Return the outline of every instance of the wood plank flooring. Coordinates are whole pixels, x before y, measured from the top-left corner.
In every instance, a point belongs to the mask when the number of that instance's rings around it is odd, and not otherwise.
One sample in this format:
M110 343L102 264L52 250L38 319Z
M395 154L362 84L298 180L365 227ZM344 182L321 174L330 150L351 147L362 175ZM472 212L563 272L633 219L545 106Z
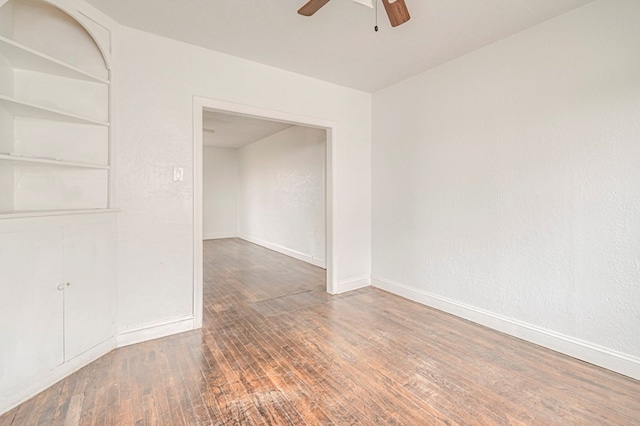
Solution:
M205 241L205 313L203 329L115 350L1 417L0 426L17 425L356 425L402 424L409 425L453 424L506 425L640 425L640 382L633 380L369 287L337 297L325 294L323 270L237 239Z

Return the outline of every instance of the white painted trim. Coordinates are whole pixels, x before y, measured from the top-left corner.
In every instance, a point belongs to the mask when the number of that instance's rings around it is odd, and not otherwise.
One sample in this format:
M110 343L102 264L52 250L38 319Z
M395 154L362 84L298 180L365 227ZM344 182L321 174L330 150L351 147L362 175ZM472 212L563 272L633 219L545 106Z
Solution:
M338 171L337 166L338 162L337 151L336 147L338 143L337 124L332 122L325 127L327 136L326 145L326 159L325 163L326 173L325 177L326 181L325 196L325 236L325 252L326 284L327 292L331 294L338 294L338 257L337 228L334 224L334 220L338 217L338 188L337 181Z
M203 231L203 168L202 164L203 158L203 110L207 110L265 119L298 125L325 129L327 134L326 147L326 212L325 216L326 224L326 280L327 292L331 294L338 294L337 247L337 241L336 228L333 223L338 211L337 198L337 150L333 148L338 144L337 123L332 121L300 115L293 113L266 109L255 106L234 103L202 97L193 96L193 182L194 194L193 217L193 304L194 328L202 327L203 291L203 255L202 251Z
M305 262L325 269L325 263L324 259L318 259L304 253L293 250L286 247L257 238L245 235L238 235L238 238L242 239L246 241L263 247L268 249Z
M207 234L203 235L203 240L228 239L229 238L237 238L240 236L237 234L225 234L219 233L221 234Z
M193 198L193 251L192 255L193 259L193 290L192 311L194 318L194 328L201 328L203 323L203 221L203 163L204 159L203 130L203 116L205 105L205 101L194 96L193 113L193 189L194 193Z
M143 326L139 328L126 330L119 332L117 336L117 347L122 347L159 338L195 329L193 316L190 315L159 322Z
M93 40L101 54L105 63L106 68L110 71L112 60L113 60L111 46L105 46L100 38L95 36L94 32L86 22L87 19L107 30L111 34L116 26L115 21L92 6L83 1L69 0L44 0L71 17L86 31Z
M408 299L454 315L550 349L633 378L640 380L640 359L617 351L517 320L490 312L418 289L386 279L375 277L371 279L373 286Z
M370 286L371 284L371 278L368 276L364 276L362 277L353 279L341 282L338 285L338 290L337 294L339 294L351 291Z
M54 216L63 216L86 215L93 215L109 213L120 213L122 210L115 208L107 208L105 209L90 209L68 210L53 210L31 211L23 211L7 213L0 213L0 220L9 219L38 218L38 217L47 218Z
M106 354L115 348L115 336L105 341L94 347L44 374L41 375L32 381L24 384L17 390L6 398L1 400L0 411L0 415L12 409L63 379L73 373Z

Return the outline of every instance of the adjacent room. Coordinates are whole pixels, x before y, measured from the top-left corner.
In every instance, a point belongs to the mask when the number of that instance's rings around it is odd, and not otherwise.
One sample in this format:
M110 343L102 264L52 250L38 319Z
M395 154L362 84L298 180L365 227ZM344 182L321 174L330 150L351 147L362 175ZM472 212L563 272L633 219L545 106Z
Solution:
M66 424L164 425L439 424L639 424L640 414L640 4L639 0L229 0L207 2L155 0L0 0L0 426Z
M211 252L232 252L243 258L256 251L255 245L280 253L280 262L287 262L292 258L314 266L306 268L314 275L314 279L300 278L286 269L274 282L264 278L264 263L253 262L259 268L249 290L245 276L243 283L252 294L251 298L262 306L283 302L283 295L291 294L302 303L303 298L314 304L316 300L325 300L324 293L328 292L326 276L326 167L327 141L326 130L287 123L205 110L203 115L202 188L202 218L203 264L215 267L217 256ZM211 280L210 286L224 285L225 280Z
M304 261L325 269L326 214L325 207L325 180L326 130L286 123L209 111L205 111L203 118L203 240L239 238Z

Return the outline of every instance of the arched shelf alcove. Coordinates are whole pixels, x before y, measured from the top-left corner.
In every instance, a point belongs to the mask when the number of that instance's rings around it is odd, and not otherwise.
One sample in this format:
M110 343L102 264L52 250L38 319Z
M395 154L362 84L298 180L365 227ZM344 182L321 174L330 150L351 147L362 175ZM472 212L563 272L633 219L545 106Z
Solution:
M72 7L70 0L0 0L0 218L35 214L103 210L111 208L110 121L110 51L108 31Z

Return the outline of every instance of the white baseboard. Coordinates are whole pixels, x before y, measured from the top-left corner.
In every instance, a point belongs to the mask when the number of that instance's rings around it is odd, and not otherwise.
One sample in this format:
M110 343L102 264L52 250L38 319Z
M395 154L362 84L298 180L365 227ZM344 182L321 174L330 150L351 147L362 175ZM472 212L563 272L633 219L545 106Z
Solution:
M167 336L187 331L194 330L194 317L189 315L143 326L138 328L120 331L117 336L117 347L122 347Z
M238 237L237 233L232 233L226 234L228 233L214 233L212 234L204 234L203 236L203 240L228 239L231 238L236 238Z
M190 315L157 323L146 325L140 328L122 331L116 336L85 352L69 361L64 363L33 381L23 386L5 398L0 398L0 415L6 412L39 393L83 367L111 351L112 349L146 341L194 329L194 317Z
M115 348L116 341L115 336L104 342L51 370L45 374L17 389L9 395L6 395L0 398L0 415L12 409L58 382L73 373L106 354Z
M517 320L496 314L424 291L382 278L375 277L371 279L373 286L408 299L454 315L505 333L553 350L602 367L636 379L640 380L640 359L633 356L615 351L610 349Z
M309 255L287 248L283 246L266 241L256 238L244 235L238 235L238 238L242 239L246 241L266 248L280 253L299 260L306 262L324 269L326 267L326 263L325 259L319 259Z
M338 283L338 286L336 294L339 294L351 291L370 286L371 284L371 280L369 276L363 276L363 277L352 279Z

